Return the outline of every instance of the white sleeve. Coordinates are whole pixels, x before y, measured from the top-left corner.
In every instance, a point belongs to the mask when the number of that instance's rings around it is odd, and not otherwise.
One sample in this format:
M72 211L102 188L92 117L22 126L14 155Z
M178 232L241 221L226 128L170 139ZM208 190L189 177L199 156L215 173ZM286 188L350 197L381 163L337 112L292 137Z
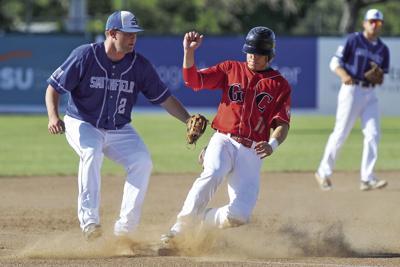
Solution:
M330 62L329 66L332 72L335 72L336 68L340 66L340 63L338 57L334 56L333 56Z
M329 66L332 72L335 72L335 69L340 66L341 66L341 58L343 57L343 53L344 47L343 45L339 45L334 56L332 58L330 62Z

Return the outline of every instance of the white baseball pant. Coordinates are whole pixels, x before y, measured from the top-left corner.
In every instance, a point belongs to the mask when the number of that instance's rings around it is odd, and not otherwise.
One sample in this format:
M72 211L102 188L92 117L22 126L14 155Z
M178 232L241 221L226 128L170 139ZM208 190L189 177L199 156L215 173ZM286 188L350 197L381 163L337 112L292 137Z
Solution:
M378 155L378 145L380 137L380 118L379 114L378 101L375 90L378 89L368 88L364 88L358 85L348 85L342 84L338 96L336 119L335 125L326 145L324 153L318 169L318 174L322 177L328 177L332 175L336 160L341 148L352 129L357 118L360 117L361 121L362 132L364 136L362 157L360 173L362 181L368 181L376 179L373 171Z
M171 231L177 233L185 231L186 229L204 219L210 224L222 228L247 223L255 206L257 200L259 189L259 178L262 161L253 148L248 148L238 143L227 135L217 132L211 138L204 156L204 170L196 180L189 192L182 208L180 212L177 216L177 222L172 226ZM224 178L226 176L228 180L228 186L229 204L219 208L214 208L207 211L206 218L204 218L206 207Z
M141 210L148 184L149 177L152 169L152 163L150 155L145 145L138 134L129 123L122 128L117 130L108 130L96 128L89 123L71 117L67 115L64 118L66 130L66 137L70 145L80 157L78 180L79 193L78 198L78 216L80 223L80 227L83 229L91 223L100 224L99 211L100 202L101 170L104 155L124 167L127 172L119 218L114 225L114 235L124 235L134 230L137 226L140 220Z

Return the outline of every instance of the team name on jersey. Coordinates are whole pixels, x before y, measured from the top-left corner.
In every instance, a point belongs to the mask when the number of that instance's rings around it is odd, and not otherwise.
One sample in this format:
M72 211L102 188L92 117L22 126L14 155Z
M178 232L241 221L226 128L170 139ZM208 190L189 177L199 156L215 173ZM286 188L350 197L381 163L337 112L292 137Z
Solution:
M135 83L134 81L130 81L118 79L109 79L105 77L98 77L92 76L90 79L90 88L99 89L106 89L111 91L115 91L117 90L129 93L133 93L134 85L135 87Z
M373 54L366 49L362 48L357 48L355 52L356 55L358 56L362 56L370 59L379 64L383 61L383 57L378 54Z
M241 87L241 84L237 83L236 83L229 85L228 95L231 101L234 102L239 102L239 103L243 102L244 98L244 93Z
M234 83L229 86L228 95L229 98L231 102L243 103L244 101L244 92L239 83ZM261 92L256 95L255 100L255 104L260 111L260 112L264 112L265 109L267 105L273 101L273 97L269 94L265 92Z

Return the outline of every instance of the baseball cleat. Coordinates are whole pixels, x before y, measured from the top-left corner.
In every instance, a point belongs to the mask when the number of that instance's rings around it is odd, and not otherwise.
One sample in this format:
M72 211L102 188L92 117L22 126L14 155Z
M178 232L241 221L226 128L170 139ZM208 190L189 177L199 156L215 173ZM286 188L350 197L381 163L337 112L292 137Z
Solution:
M163 234L160 239L161 243L159 247L157 252L159 256L174 256L178 254L178 250L174 239L175 238L175 234L172 232L167 233L169 234Z
M87 241L92 241L100 237L102 234L101 226L93 223L91 224L90 224L84 228L83 233L84 236Z
M368 181L366 182L362 181L360 185L360 190L365 191L376 189L381 189L387 186L388 182L384 180L380 180L376 179L374 180Z
M332 185L331 180L327 177L324 178L322 177L316 172L315 174L315 178L317 181L322 191L327 191L332 189Z

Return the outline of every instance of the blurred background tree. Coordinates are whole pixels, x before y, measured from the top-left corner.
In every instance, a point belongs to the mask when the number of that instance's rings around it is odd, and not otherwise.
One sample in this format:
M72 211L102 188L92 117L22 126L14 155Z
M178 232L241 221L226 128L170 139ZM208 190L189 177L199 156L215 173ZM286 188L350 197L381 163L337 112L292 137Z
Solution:
M385 20L384 35L391 36L400 35L400 20L398 15L400 11L400 0L394 0L257 0L127 0L0 0L0 32L80 32L79 28L74 30L69 27L67 22L82 21L86 33L94 34L103 34L106 18L114 10L123 9L133 11L141 24L146 30L145 34L181 34L186 31L194 29L207 34L242 34L247 32L249 28L259 25L264 25L273 29L281 35L339 35L361 29L361 24L365 11L370 8L379 8L384 14ZM78 17L74 17L73 13L81 13Z

